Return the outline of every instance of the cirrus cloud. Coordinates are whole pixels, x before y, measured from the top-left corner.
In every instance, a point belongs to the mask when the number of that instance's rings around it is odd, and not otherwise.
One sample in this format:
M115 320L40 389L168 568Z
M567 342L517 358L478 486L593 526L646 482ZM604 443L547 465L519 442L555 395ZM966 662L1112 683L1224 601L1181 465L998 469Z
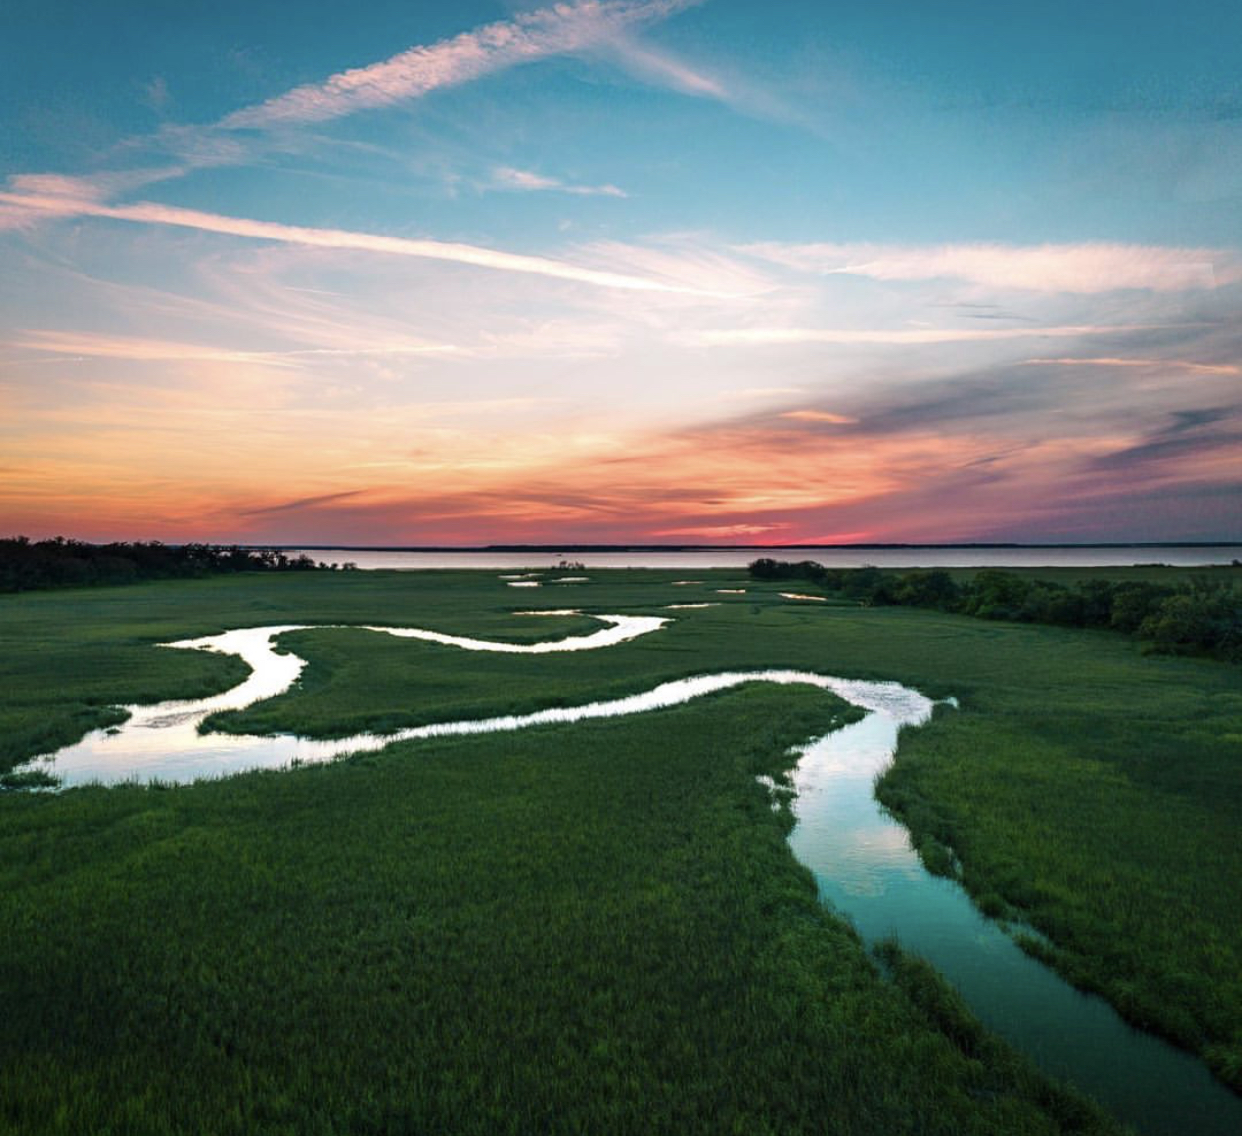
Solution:
M1049 337L1070 337L1137 332L1154 330L1158 325L1073 325L1065 326L988 329L917 328L911 329L768 327L709 329L687 333L680 338L690 345L711 346L822 344L853 345L857 344L926 345Z
M803 421L837 425L851 425L859 422L856 418L825 411L810 409L799 409L783 412L778 416L782 418L797 421Z
M628 196L624 190L612 184L588 185L570 183L530 171L509 167L500 167L494 171L494 186L499 189L523 191L554 191L581 196L603 196L623 198Z
M324 81L300 86L262 103L233 112L217 124L224 129L244 129L321 122L423 96L434 90L457 85L515 65L599 46L618 38L626 29L666 17L693 5L698 0L584 0L578 3L560 3L490 24L433 44L412 47L381 62L336 73Z
M1236 250L1100 243L1021 245L983 243L916 246L857 244L761 242L740 246L739 251L801 271L829 275L861 276L884 281L913 281L955 279L992 288L1088 294L1129 288L1163 292L1213 288L1242 281L1242 258Z
M17 215L67 217L90 216L190 229L286 244L362 251L453 262L485 268L551 277L599 286L640 291L711 294L680 283L632 274L592 268L552 258L520 254L455 242L405 238L345 230L294 225L223 215L152 202L108 206L93 197L81 197L68 193L0 193L0 209L11 208Z
M1180 360L1167 360L1147 358L1093 357L1057 357L1053 358L1035 358L1022 361L1024 365L1038 365L1068 367L1083 367L1157 368L1189 371L1193 373L1216 375L1242 375L1242 366L1227 364L1211 364Z

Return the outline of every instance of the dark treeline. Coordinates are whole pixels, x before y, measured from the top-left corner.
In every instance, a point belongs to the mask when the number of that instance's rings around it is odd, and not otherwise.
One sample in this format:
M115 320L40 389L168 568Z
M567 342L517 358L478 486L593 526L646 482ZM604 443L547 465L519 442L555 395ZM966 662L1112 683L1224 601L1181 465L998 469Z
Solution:
M35 543L23 536L0 539L0 593L68 586L109 585L170 578L194 578L245 571L309 571L336 567L317 562L304 554L293 558L274 550L252 550L234 546L200 544L166 545L160 542L120 542L98 545L60 537Z
M1085 579L1071 586L995 569L980 571L970 580L958 580L945 570L883 571L875 567L828 569L814 561L784 562L763 558L749 564L750 576L763 580L805 580L864 604L914 606L988 619L1115 630L1136 636L1160 653L1203 653L1242 662L1242 594L1232 582L1194 578L1173 584L1134 580Z

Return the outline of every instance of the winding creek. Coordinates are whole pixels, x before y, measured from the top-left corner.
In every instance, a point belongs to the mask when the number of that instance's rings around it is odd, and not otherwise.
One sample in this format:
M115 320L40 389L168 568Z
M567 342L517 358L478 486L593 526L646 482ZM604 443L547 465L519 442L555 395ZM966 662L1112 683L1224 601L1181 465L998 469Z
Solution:
M1051 1074L1079 1086L1139 1131L1157 1136L1233 1136L1242 1131L1242 1100L1217 1083L1197 1059L1124 1023L1103 999L1078 992L1046 967L1025 955L999 925L980 914L957 883L927 874L910 845L905 828L882 811L872 793L874 779L894 757L900 729L928 722L936 707L927 697L896 683L853 680L797 670L726 671L671 681L629 697L531 713L415 727L384 735L366 734L324 741L290 736L199 734L199 724L213 712L242 708L290 689L306 662L276 647L279 635L320 625L291 624L241 629L164 646L239 655L252 669L244 683L211 698L124 707L131 716L121 726L92 732L77 743L31 761L25 768L51 772L66 787L95 782L185 782L259 768L279 768L380 749L395 741L514 730L532 726L643 713L750 682L807 685L829 691L869 712L864 719L802 746L791 778L796 825L789 839L793 852L815 875L822 899L851 920L867 943L895 934L904 948L926 958L961 992L980 1019ZM528 644L473 639L419 629L372 626L365 630L471 650L531 654L604 648L659 630L669 620L651 616L594 615L605 626L590 634ZM787 796L782 787L766 781L776 806ZM583 614L575 610L520 613L526 615Z

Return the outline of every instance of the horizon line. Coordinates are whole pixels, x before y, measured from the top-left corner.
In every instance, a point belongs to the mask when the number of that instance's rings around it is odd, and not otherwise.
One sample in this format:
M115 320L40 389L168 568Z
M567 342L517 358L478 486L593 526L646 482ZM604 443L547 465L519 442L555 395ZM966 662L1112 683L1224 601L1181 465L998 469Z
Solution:
M567 552L763 550L843 549L848 550L937 549L1029 549L1242 547L1242 539L1232 540L1109 541L1091 542L883 542L849 543L727 544L575 543L551 544L423 545L361 545L296 543L282 544L245 544L238 547L254 549L324 551L409 552Z

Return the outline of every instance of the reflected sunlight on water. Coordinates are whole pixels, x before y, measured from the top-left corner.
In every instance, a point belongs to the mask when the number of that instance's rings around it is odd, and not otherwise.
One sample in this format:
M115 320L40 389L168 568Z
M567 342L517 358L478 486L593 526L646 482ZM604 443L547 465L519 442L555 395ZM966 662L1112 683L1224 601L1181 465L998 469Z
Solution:
M77 743L27 764L59 776L64 787L93 782L189 782L247 770L326 761L348 754L378 750L398 741L486 733L636 714L679 705L709 693L758 682L819 687L869 712L865 718L790 752L798 757L787 786L763 777L774 808L791 807L796 821L789 843L797 858L815 873L823 900L850 919L869 943L895 934L905 948L928 959L959 990L982 1021L1034 1059L1045 1071L1078 1085L1142 1132L1170 1136L1233 1136L1242 1131L1242 1101L1216 1082L1197 1059L1126 1025L1103 999L1080 993L1020 950L1001 927L982 916L956 882L927 874L910 845L906 830L874 801L873 780L892 762L900 729L929 721L935 705L920 693L892 682L867 682L795 670L729 671L674 680L627 697L517 715L425 725L385 735L363 734L320 742L291 736L199 734L199 723L216 710L238 709L290 689L306 661L275 649L276 637L311 625L246 628L164 646L235 653L253 669L245 682L206 699L127 707L131 716L122 726L94 731ZM526 655L604 648L659 630L669 620L650 616L594 615L605 627L587 635L529 644L481 640L419 629L370 626L363 630L472 650ZM576 609L558 609L524 615L580 615Z

